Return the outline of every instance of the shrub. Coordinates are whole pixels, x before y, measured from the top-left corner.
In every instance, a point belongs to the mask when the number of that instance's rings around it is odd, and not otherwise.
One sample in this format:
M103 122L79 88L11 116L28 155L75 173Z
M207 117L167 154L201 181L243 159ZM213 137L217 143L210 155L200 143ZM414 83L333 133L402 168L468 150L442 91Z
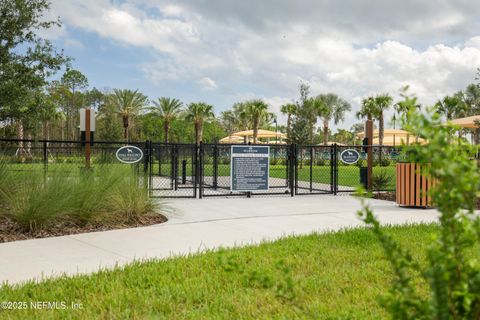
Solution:
M382 168L379 169L381 170L374 170L372 173L372 186L373 190L378 192L387 190L388 187L391 183L393 178L386 169Z
M478 249L480 242L480 218L474 212L479 187L480 176L477 166L470 159L476 151L458 139L451 128L443 126L440 116L430 111L429 115L422 114L413 108L404 122L405 129L425 138L430 142L426 145L409 147L412 162L429 163L428 170L425 174L437 182L430 194L440 213L440 230L426 251L427 263L421 265L415 262L411 254L390 237L377 221L369 207L365 206L359 213L365 223L371 226L393 268L395 276L389 294L384 300L384 304L394 319L480 319L480 264L471 253ZM417 284L420 276L421 282L426 284L427 291L418 292ZM406 98L406 102L416 102L411 98Z

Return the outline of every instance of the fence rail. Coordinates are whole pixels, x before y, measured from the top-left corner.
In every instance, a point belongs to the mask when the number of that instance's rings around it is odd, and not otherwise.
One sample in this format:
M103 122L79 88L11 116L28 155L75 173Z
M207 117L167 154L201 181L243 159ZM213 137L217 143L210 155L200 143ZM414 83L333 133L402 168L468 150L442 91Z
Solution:
M395 164L406 159L400 147L377 146L303 145L295 145L263 144L250 146L269 146L269 157L268 190L247 192L232 191L231 160L231 144L168 144L149 141L138 142L106 141L95 141L91 148L91 161L93 168L97 165L109 165L126 166L116 160L115 153L117 149L128 144L136 146L144 152L144 159L131 167L138 172L141 180L147 182L149 194L153 197L176 198L275 196L294 196L351 193L361 186L367 187L366 168L368 151L372 150L373 161L372 173L372 184L375 191L394 191L396 178ZM11 139L0 139L0 158L9 170L24 174L41 168L45 173L58 167L66 171L81 170L85 162L84 147L81 141ZM354 149L359 155L358 161L352 165L342 162L341 156L344 151Z

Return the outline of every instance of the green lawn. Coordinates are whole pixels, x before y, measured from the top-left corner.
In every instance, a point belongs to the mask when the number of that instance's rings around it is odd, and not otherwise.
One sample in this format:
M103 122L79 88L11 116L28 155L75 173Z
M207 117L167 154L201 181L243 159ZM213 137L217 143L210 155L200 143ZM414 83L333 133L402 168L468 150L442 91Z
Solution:
M340 186L355 187L360 187L360 169L356 166L338 166L338 178ZM312 182L319 183L330 184L330 166L312 166ZM395 190L396 174L396 170L395 166L382 167L376 166L373 169L374 174L384 169L391 178L388 188L392 190ZM285 165L270 165L270 177L286 179L287 174ZM304 166L298 169L298 179L301 181L310 181L310 166ZM218 164L218 176L230 176L230 164ZM205 164L204 169L204 176L213 176L213 164ZM167 165L163 165L162 172L165 176L170 174L170 164ZM188 176L191 174L191 165L187 163L186 171ZM158 164L154 164L153 169L154 174L158 173ZM179 164L179 177L182 173L182 169Z
M69 306L72 302L83 304L82 310L0 310L0 317L15 319L62 319L66 318L97 319L273 319L313 318L318 319L382 319L388 316L380 306L377 298L387 292L392 275L391 268L371 231L366 229L358 229L336 233L285 238L276 242L237 249L232 249L161 261L138 263L113 271L104 271L93 275L45 281L39 284L28 284L18 287L3 286L0 290L0 301L65 301ZM413 226L387 228L390 234L413 253L413 258L421 263L426 259L421 253L438 228L432 225ZM420 291L426 293L423 284L419 281Z
M340 186L355 187L360 187L360 180L359 167L355 166L338 166L338 177ZM319 183L330 184L330 166L312 166L312 182ZM76 171L83 167L84 163L80 161L76 163L51 163L47 166L49 170L60 169ZM14 170L20 174L43 168L43 164L39 163L27 164L7 164ZM386 167L373 167L374 174L384 169L391 178L390 183L388 188L394 190L395 188L395 174L396 176L395 166L390 166ZM270 177L286 179L286 166L282 165L270 165ZM301 181L309 181L310 177L310 166L304 166L298 169L298 179ZM230 164L218 164L218 176L230 176ZM213 176L213 164L205 164L204 169L204 176ZM170 175L171 168L170 164L162 164L162 175ZM187 177L192 174L192 168L191 163L187 163L186 170ZM154 163L152 170L153 174L158 174L158 163ZM178 175L181 176L182 172L181 161L178 170ZM128 165L117 163L108 165L124 166ZM139 163L139 170L143 170L143 164ZM97 164L93 163L92 165L94 168Z

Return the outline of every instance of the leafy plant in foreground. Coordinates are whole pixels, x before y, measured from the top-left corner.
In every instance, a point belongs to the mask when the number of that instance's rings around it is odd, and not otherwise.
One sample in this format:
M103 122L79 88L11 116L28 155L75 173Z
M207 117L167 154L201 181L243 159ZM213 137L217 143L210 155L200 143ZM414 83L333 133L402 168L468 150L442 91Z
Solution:
M440 212L440 230L426 251L427 265L417 264L411 254L398 245L384 230L369 207L365 206L359 213L364 222L372 227L384 249L388 259L391 263L395 276L389 294L383 301L393 318L404 319L480 319L480 264L473 256L472 252L480 242L480 219L474 213L479 186L480 177L476 163L471 160L474 150L453 135L454 129L442 125L438 114L430 113L426 115L412 109L405 123L406 129L430 141L427 145L409 147L412 161L429 164L426 174L437 182L431 193L433 202ZM427 284L428 295L420 294L416 283L419 277Z

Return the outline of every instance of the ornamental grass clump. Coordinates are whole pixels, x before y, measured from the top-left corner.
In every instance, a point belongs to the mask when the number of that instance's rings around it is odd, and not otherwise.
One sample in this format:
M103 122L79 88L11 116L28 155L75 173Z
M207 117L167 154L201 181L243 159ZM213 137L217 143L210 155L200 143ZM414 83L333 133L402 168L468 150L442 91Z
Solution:
M480 218L474 212L480 185L480 177L477 165L474 160L475 150L455 136L455 128L444 126L439 115L430 110L428 114L423 114L413 108L404 119L404 128L429 141L427 145L408 147L411 162L430 164L425 174L436 181L435 187L430 191L433 203L440 213L439 220L440 229L426 250L427 264L419 264L412 258L412 254L399 245L378 222L370 208L366 205L359 213L364 222L371 227L384 249L395 275L389 294L381 300L394 319L480 319L480 263L472 253L480 247ZM425 291L419 292L418 282L424 284Z
M90 224L106 226L134 222L140 220L143 215L152 213L156 209L148 194L147 188L140 182L141 178L134 167L122 165L98 165L89 170L67 167L60 165L58 167L52 166L45 172L41 166L20 174L8 168L9 164L2 163L0 167L0 200L1 198L0 214L6 216L16 223L21 231L28 233L35 232L54 226L58 226L66 223L81 227Z

